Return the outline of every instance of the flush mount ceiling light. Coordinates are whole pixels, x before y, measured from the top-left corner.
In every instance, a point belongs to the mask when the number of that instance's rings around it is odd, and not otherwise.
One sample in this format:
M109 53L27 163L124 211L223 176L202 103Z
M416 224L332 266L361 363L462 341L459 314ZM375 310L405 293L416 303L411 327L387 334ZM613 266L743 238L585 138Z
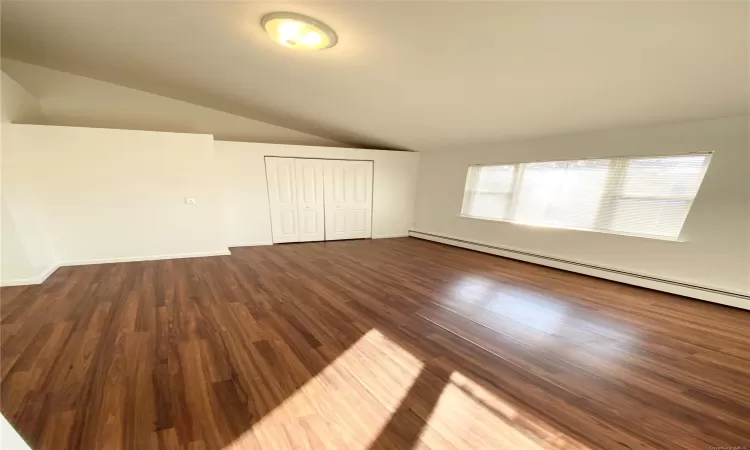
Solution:
M319 21L304 15L288 12L275 12L264 15L261 21L261 25L274 41L286 47L298 50L318 50L333 47L337 42L337 35L330 27Z

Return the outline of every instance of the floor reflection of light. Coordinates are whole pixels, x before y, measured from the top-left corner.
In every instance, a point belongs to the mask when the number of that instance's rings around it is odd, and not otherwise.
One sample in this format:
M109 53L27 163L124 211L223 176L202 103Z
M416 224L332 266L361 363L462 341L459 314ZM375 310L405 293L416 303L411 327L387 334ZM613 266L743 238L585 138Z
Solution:
M491 293L494 288L494 284L492 280L486 278L474 276L463 276L455 284L450 285L451 293L454 297L473 304L481 305L485 303L487 296Z
M442 448L446 447L468 449L506 448L527 450L544 449L548 450L577 449L588 449L583 444L530 415L509 404L460 373L454 372L440 397L420 438L421 443L430 448Z
M554 301L536 297L527 293L516 291L510 292L500 292L494 295L484 308L488 310L506 317L528 326L550 334L554 333L567 316L568 308Z
M584 308L528 288L505 285L483 277L468 276L460 278L451 288L454 299L474 305L469 307L450 305L446 307L460 315L494 330L522 344L504 341L506 346L523 345L559 360L574 365L580 365L597 374L616 370L631 358L633 340L638 338L638 333L633 327L622 321L613 319L589 308Z
M488 278L466 275L450 285L450 295L454 298L480 307L546 333L552 334L561 325L568 313L568 306L556 300L544 298L534 291L529 289L519 289L496 282Z
M379 434L401 402L423 367L422 363L408 352L376 330L371 330L323 370L231 444L225 450L243 450L253 448L333 448L366 449Z

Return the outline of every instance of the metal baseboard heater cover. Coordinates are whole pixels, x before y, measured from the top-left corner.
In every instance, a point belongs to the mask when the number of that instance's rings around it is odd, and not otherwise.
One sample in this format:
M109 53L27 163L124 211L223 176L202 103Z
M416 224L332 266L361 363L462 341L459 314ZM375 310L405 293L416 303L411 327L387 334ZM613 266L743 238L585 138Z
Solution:
M485 248L552 262L605 272L614 274L672 286L704 292L708 294L712 294L730 297L739 300L750 301L750 295L746 295L734 292L689 284L672 280L665 279L624 271L588 264L513 249L497 246L441 235L413 230L409 230L409 236L417 238L423 238L420 236L426 236L443 240ZM749 304L746 308L750 308Z

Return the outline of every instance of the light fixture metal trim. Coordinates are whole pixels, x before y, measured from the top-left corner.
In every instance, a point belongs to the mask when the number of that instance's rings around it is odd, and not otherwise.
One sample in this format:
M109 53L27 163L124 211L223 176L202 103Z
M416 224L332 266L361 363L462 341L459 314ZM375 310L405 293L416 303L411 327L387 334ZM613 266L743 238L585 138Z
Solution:
M338 37L334 30L326 24L314 18L298 13L283 11L266 13L261 19L260 23L265 32L276 42L283 46L299 50L321 50L330 48L336 45L338 41ZM287 45L282 42L275 36L272 33L266 25L273 20L286 20L299 22L310 26L326 36L328 39L327 45L320 47L312 47L298 46L295 41L295 45Z

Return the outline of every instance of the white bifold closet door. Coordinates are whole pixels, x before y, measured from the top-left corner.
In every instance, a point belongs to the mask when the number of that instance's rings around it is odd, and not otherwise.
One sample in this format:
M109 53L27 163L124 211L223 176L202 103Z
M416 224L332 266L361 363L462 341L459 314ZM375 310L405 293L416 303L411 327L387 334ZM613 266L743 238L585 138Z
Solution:
M275 158L267 157L266 162L266 167L272 227L273 243L299 242L299 236L295 160L288 158Z
M323 161L311 159L295 159L299 226L299 241L304 242L325 240L324 178Z
M323 165L321 160L266 157L266 167L272 227L272 238L274 243L317 241L325 240Z
M274 243L299 242L365 238L371 237L372 183L373 163L368 161L327 160L265 157L272 227L272 239Z
M326 240L353 239L371 237L372 203L372 187L373 165L372 161L355 161L329 160L325 163L325 202Z

